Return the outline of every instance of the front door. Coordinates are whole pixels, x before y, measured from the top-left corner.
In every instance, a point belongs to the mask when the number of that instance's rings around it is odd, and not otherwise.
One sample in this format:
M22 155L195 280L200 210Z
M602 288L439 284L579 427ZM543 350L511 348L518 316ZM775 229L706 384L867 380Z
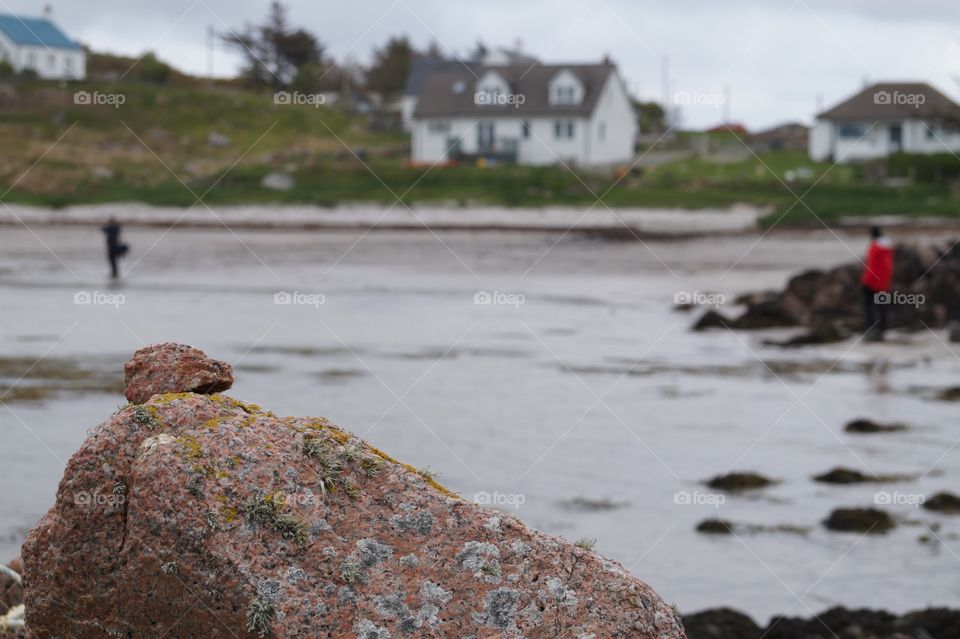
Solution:
M477 126L477 138L478 154L485 154L493 152L494 148L495 131L493 122L480 122Z
M889 129L889 139L891 152L898 153L902 150L902 126L899 124L892 124Z

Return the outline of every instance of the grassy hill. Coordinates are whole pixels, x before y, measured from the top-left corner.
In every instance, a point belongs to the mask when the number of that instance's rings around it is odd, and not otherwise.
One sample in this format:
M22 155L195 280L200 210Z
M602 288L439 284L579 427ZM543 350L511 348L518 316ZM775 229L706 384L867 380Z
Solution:
M637 168L618 181L613 175L554 167L438 167L431 170L407 166L409 140L404 134L373 131L366 119L327 107L274 104L272 92L244 90L235 86L207 87L194 79L163 85L127 82L52 83L29 80L0 86L0 185L7 201L58 207L71 204L134 201L170 205L192 205L202 194L206 203L298 202L325 205L361 201L391 204L401 195L405 203L500 204L510 206L565 205L583 207L594 205L599 194L610 207L657 206L696 208L748 203L773 206L771 221L786 213L785 223L820 224L796 197L808 191L803 201L822 219L861 214L956 215L960 202L947 183L917 184L898 188L865 183L856 168L813 163L803 153L783 152L723 162L687 158L643 170ZM297 185L286 192L261 187L262 178L274 170L293 174ZM107 104L77 104L76 92L98 95Z

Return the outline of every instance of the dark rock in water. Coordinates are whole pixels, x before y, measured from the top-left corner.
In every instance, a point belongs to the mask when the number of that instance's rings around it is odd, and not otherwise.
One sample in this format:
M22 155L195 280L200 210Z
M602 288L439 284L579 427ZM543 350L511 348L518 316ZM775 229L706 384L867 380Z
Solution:
M696 530L698 532L708 534L732 534L735 526L730 522L724 520L714 519L709 519L701 522L697 525Z
M758 489L774 484L775 481L756 473L744 472L734 472L727 474L716 476L706 482L709 487L721 490L733 492Z
M960 498L956 495L946 492L941 492L936 494L932 497L924 501L923 507L928 510L950 514L960 514Z
M836 326L832 325L816 327L793 336L785 340L766 340L764 343L768 345L778 346L787 348L823 344L834 343L845 340L849 337L850 333L842 330Z
M900 616L881 610L859 609L852 610L836 606L809 619L779 616L773 617L765 630L758 629L750 618L736 611L725 608L704 611L683 617L689 639L957 639L957 631L960 626L960 611L943 608L932 608L910 612Z
M726 328L731 327L732 321L717 311L713 310L708 310L694 325L692 330L701 331L714 328Z
M878 533L884 533L894 528L896 524L892 517L886 512L878 509L868 508L840 508L833 511L827 519L823 521L824 526L832 530L841 532Z
M839 333L863 330L861 275L864 266L859 262L853 262L825 270L808 270L791 277L783 290L774 294L762 293L742 295L736 299L748 306L740 317L723 325L733 328L749 329L779 326L801 326L811 328L833 325ZM895 247L895 265L892 289L903 295L915 294L923 303L916 304L909 302L891 304L888 308L888 323L891 328L919 326L943 326L949 320L960 320L960 247L954 241L942 246L916 246L901 244Z
M948 326L948 334L950 342L955 343L960 343L960 320L952 320Z
M868 419L858 419L848 423L845 427L845 431L849 433L861 434L897 432L907 430L907 426L903 424L897 423L882 424Z
M764 633L764 639L835 639L839 637L845 639L894 639L897 631L893 628L898 617L888 612L864 609L852 610L837 606L822 613L813 619L782 617L773 617Z
M898 630L911 637L938 639L955 639L958 635L958 629L960 629L960 610L955 610L944 608L930 608L923 610L915 611L902 615L895 625Z
M683 616L683 622L689 639L755 639L761 637L762 631L751 618L744 614L729 608L718 608Z
M766 299L754 303L748 306L744 313L734 320L734 327L739 329L748 330L796 326L796 320L784 310L778 299Z
M812 477L815 481L834 484L848 484L872 482L880 481L879 477L862 473L860 471L837 467L828 472Z
M960 386L946 388L938 392L936 399L943 401L960 401Z

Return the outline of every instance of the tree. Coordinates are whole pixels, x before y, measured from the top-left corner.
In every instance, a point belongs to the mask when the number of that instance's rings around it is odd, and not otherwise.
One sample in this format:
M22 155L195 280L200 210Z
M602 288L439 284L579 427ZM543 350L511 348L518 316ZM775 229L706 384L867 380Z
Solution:
M634 100L634 106L637 114L640 133L642 134L663 132L667 127L666 118L666 114L662 106L656 102L643 102L638 100Z
M416 54L407 37L391 37L382 48L375 50L373 62L366 74L366 85L367 89L378 93L386 100L396 96L403 90Z
M324 57L324 47L313 35L302 29L294 29L289 25L286 8L276 0L271 3L269 12L264 24L257 26L248 26L240 33L232 32L223 36L224 41L240 52L245 60L243 74L251 84L266 85L279 89L289 85L300 68L309 64L320 64Z

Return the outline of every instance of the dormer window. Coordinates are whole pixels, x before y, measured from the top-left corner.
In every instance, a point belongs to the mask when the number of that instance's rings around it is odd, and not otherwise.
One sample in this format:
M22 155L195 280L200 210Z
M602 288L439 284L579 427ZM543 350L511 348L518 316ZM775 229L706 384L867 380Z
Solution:
M563 69L554 75L550 81L549 88L549 100L551 104L561 106L566 105L571 106L581 104L584 98L585 92L585 88L583 83L579 77L569 69Z

